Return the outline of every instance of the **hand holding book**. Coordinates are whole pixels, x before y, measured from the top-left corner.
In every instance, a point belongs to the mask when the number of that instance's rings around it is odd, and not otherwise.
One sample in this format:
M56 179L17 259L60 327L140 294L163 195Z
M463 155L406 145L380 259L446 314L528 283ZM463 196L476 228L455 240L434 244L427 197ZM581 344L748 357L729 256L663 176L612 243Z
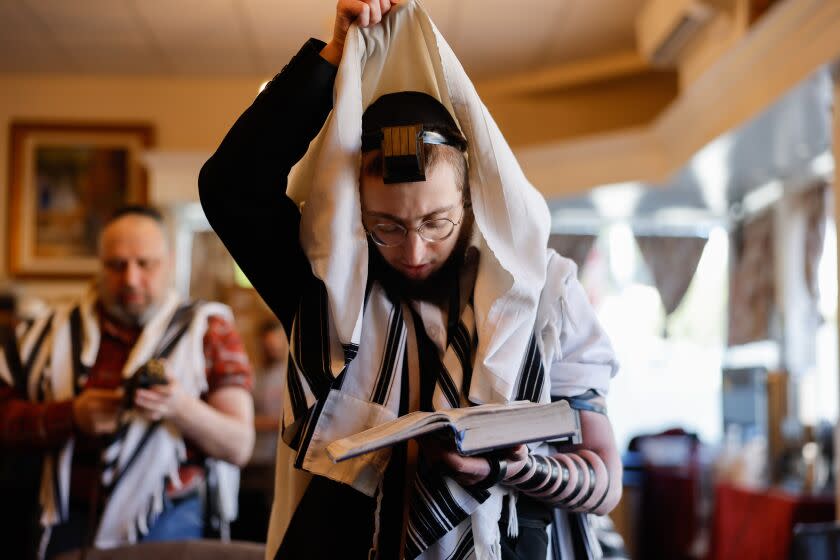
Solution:
M458 482L465 486L471 486L482 483L492 474L493 462L505 461L509 464L523 464L527 460L528 450L526 445L520 444L513 447L497 449L481 455L471 456L465 456L459 453L451 438L445 439L434 434L418 438L420 451L428 464L437 467L451 476Z

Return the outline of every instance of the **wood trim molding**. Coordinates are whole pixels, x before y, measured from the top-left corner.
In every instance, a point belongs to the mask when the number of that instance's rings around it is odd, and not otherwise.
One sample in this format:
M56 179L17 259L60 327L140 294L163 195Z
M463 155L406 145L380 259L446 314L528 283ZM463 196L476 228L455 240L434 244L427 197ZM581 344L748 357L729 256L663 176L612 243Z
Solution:
M476 83L476 88L482 97L525 95L555 89L565 88L639 73L650 70L649 64L635 51L627 51L573 62L548 68L491 80L484 80Z
M530 181L547 197L562 196L582 191L595 186L628 181L666 177L670 168L663 149L658 144L658 139L650 129L643 128L589 137L585 139L516 150L516 156Z
M737 127L764 110L786 92L819 68L840 56L840 43L837 39L837 31L840 27L840 0L788 0L766 14L740 42L722 56L699 77L648 127L543 146L517 150L517 156L534 184L547 196L569 195L598 185L631 181L660 182L683 166L694 153L719 136Z
M708 142L754 117L821 66L840 56L840 42L837 37L840 26L840 0L795 0L782 3L762 19L748 35L714 64L672 103L654 124L655 133L669 151L668 159L679 166Z

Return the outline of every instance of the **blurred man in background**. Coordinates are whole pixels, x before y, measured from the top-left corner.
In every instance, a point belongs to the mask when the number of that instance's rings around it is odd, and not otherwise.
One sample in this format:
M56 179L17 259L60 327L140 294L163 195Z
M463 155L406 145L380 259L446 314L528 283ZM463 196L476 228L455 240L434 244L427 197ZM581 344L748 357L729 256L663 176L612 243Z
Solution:
M120 209L103 228L99 245L100 271L95 285L79 302L56 308L30 325L18 338L19 355L5 354L0 366L0 445L5 449L39 449L43 455L43 473L40 493L41 555L90 546L108 548L138 541L177 540L203 537L205 514L218 518L223 528L235 515L238 470L250 457L254 440L251 368L228 307L219 304L183 301L171 288L173 262L161 215L153 208L136 206Z

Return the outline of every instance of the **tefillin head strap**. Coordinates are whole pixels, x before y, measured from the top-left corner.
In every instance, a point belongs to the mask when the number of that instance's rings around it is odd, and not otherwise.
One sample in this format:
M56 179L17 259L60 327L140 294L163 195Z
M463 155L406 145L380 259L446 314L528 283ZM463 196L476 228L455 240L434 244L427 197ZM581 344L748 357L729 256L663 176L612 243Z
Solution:
M362 152L382 150L383 179L385 183L417 182L426 180L425 159L426 146L431 144L452 146L461 151L466 151L466 141L460 132L454 119L442 103L430 95L419 92L406 91L383 95L366 110L363 116Z
M429 144L446 145L458 147L456 142L449 141L444 135L437 132L425 130L422 124L383 127L380 131L367 135L363 142L363 151L369 151L375 149L381 149L383 154L383 179L385 184L394 183L424 181L426 177L425 172L425 146Z

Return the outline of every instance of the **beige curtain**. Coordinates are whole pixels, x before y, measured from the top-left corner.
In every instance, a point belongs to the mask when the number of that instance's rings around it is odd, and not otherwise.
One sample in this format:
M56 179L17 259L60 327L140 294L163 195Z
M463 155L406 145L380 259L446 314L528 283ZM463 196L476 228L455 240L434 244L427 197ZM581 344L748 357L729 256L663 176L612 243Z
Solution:
M775 237L772 211L768 211L748 222L743 224L734 232L731 245L732 249L729 314L729 346L768 339L771 316L775 305L776 284L775 279Z
M548 246L558 252L559 254L572 260L577 264L579 275L583 267L587 257L598 237L594 235L564 234L551 234L548 242Z
M667 315L676 310L683 298L693 278L707 241L707 238L695 237L647 236L637 235L636 240L645 262L653 274L655 286L659 293Z
M827 185L821 184L803 192L801 198L806 220L806 228L804 254L805 277L806 285L814 301L819 300L818 273L818 265L823 252L827 214L827 206L826 202L827 192Z

